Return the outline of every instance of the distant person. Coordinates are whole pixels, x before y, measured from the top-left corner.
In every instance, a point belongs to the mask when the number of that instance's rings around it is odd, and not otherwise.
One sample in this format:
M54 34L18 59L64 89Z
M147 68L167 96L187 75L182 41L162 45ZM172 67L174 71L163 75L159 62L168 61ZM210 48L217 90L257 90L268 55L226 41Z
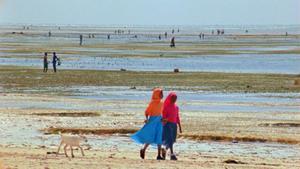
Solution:
M46 53L45 51L43 60L44 66L43 72L47 72L48 70L48 64L47 51Z
M221 32L218 28L217 33L217 35L220 35Z
M161 88L158 88L154 89L152 94L152 98L145 112L145 125L137 132L130 137L136 142L140 144L144 144L144 146L140 151L140 156L143 160L145 157L146 150L150 144L154 144L158 146L158 151L157 160L164 160L165 156L163 158L161 155L162 135L163 137L162 130L163 132L162 119L163 102L162 100L163 96L163 92ZM163 154L167 154L164 151Z
M170 47L175 47L175 37L172 37L170 45Z
M172 34L176 33L175 32L174 28L172 31Z
M51 35L51 31L48 32L48 37L51 37L52 33Z
M199 35L200 40L202 37L202 31Z
M108 40L110 40L110 34L108 34L107 37Z
M161 35L159 33L158 39L161 40Z
M250 31L246 30L245 33L248 33Z
M179 132L182 133L182 131L179 113L179 109L177 105L176 106L177 96L175 92L171 92L166 99L165 99L162 113L163 119L163 138L162 136L163 142L164 147L165 145L166 151L162 150L163 153L162 156L165 157L165 153L169 148L171 152L171 156L170 159L173 160L177 160L177 158L174 152L173 151L173 145L176 141L177 133L177 125L179 128Z
M180 30L179 27L177 31L179 34Z
M61 65L61 61L59 57L57 59L57 65L60 66Z
M91 34L89 34L89 38L91 38Z
M214 30L212 30L211 34L214 35Z
M169 37L168 36L166 31L165 34L165 38Z
M92 38L95 38L95 34L92 34Z
M59 62L58 56L57 58L56 52L53 52L53 60L52 61L53 65L53 69L56 74L57 69L56 71L56 65L58 60Z
M82 46L83 42L83 36L84 35L80 34L80 46Z
M202 34L202 39L206 38L205 37L205 34L203 32Z
M225 33L224 29L222 29L221 34L224 35Z

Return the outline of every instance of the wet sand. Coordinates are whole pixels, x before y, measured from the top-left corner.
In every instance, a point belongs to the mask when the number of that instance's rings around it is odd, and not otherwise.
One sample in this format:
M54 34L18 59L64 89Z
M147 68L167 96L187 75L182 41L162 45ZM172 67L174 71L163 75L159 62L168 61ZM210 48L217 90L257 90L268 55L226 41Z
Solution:
M2 103L0 109L4 119L8 118L11 119L20 120L16 128L22 128L22 125L26 126L31 123L32 129L28 130L28 135L37 134L35 131L46 129L48 134L55 134L68 128L67 132L71 132L86 134L104 135L109 133L114 134L131 134L143 124L143 110L147 101L110 100L97 101L97 100L76 99L62 96L60 97L49 96L47 97L39 95L21 94L7 94L1 97ZM186 109L181 110L185 132L179 137L195 140L221 141L230 142L234 140L244 142L274 142L292 144L299 144L300 133L298 132L300 115L296 112L292 111L277 110L260 112L241 112L237 111L233 112L210 111L201 110L195 111L190 111ZM8 120L6 125L10 125L14 127L11 120ZM57 130L47 130L52 128L62 128ZM198 103L204 105L208 103ZM67 105L77 105L71 107ZM300 106L299 103L294 106ZM63 102L60 106L59 102Z
M0 159L6 165L13 168L36 168L45 167L54 168L61 167L66 168L73 167L84 168L88 163L91 168L103 167L112 168L138 168L142 164L149 168L156 167L162 168L161 163L165 168L196 168L200 167L205 168L287 168L299 168L300 134L297 127L289 124L298 124L300 118L299 113L278 112L262 113L246 113L194 112L182 111L184 132L179 138L175 148L180 162L157 162L155 158L155 148L151 148L146 160L140 160L138 156L139 146L132 142L128 137L142 125L143 118L141 113L146 102L138 103L142 106L136 110L132 109L129 113L121 107L116 111L110 108L122 104L126 107L130 107L131 101L100 101L72 98L65 96L45 96L38 94L11 94L1 94L2 105L0 111L2 124L1 129L1 137L6 139L1 139ZM75 151L76 158L70 161L62 155L58 157L49 154L47 158L45 153L55 151L59 142L57 131L85 134L89 141L83 144L87 157L81 157L79 152ZM78 110L56 107L51 101L62 102L66 105L77 105ZM39 108L29 104L36 102L41 105L45 103L52 104L53 109ZM87 111L84 105L91 107L98 107L99 111ZM239 164L225 164L225 160L234 160ZM19 107L14 104L24 102L25 106ZM242 139L246 137L253 139ZM51 129L59 129L54 131Z
M299 86L295 85L294 86L295 80L299 79L299 75L289 74L264 74L242 73L228 73L192 72L183 72L179 73L167 72L153 72L125 71L108 71L86 70L59 70L58 75L52 72L44 73L39 69L28 69L27 67L5 66L0 68L0 78L2 85L5 89L19 90L20 93L23 89L42 89L56 87L66 88L74 86L115 86L146 87L151 88L159 86L173 89L174 90L180 88L188 90L210 91L255 93L260 92L272 92L276 93L289 92L296 92L300 90Z

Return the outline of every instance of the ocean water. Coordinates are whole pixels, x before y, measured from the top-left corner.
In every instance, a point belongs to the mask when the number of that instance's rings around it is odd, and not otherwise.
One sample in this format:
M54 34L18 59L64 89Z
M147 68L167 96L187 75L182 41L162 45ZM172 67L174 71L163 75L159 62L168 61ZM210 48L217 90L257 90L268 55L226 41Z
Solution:
M92 26L74 26L70 25L66 26L62 25L60 31L57 26L53 26L41 25L31 26L29 30L23 30L23 25L2 25L0 28L0 42L4 44L0 48L0 65L26 66L42 68L42 58L43 53L11 52L11 50L36 48L45 45L49 45L58 44L62 46L61 50L75 54L58 54L63 64L57 69L78 69L101 70L115 70L126 69L136 71L173 71L174 68L178 68L184 71L188 71L251 73L270 73L293 74L299 74L300 54L257 54L261 52L283 51L296 50L300 49L300 38L292 37L270 37L266 39L262 37L252 38L234 38L235 35L246 35L245 29L249 30L248 34L263 35L267 34L272 35L285 35L286 31L292 34L300 34L300 25L279 25L259 26L255 25L241 26L230 25L224 26L219 25L201 26ZM231 55L196 55L191 51L182 51L178 50L166 51L162 51L155 49L114 49L110 47L104 48L87 48L78 46L79 38L79 34L84 34L84 44L90 45L99 44L113 45L131 43L129 44L148 46L168 46L170 37L176 36L176 41L178 45L186 46L198 44L202 43L210 46L210 50L217 50L232 51L236 53ZM205 40L199 40L198 36L199 32L204 32L209 35L212 29L225 29L225 35L224 36L207 36ZM238 44L239 42L246 45L234 49L226 44L233 43ZM161 41L158 40L158 34L162 34L167 31L169 34L167 38L162 37ZM116 29L124 30L124 34L113 34ZM24 35L11 35L11 32L24 32ZM158 57L152 58L145 58L144 55L153 55ZM95 38L88 38L88 34L95 34ZM48 38L48 31L52 31L52 37ZM111 39L107 41L107 34L111 34ZM217 44L226 45L222 47L214 47ZM128 57L128 55L137 55L142 57ZM170 33L172 29L176 30L174 34ZM138 38L133 38L134 35L138 35ZM122 57L113 57L115 54ZM168 54L168 58L163 56Z
M300 55L296 54L267 55L249 54L241 54L239 55L224 55L220 56L216 55L208 56L197 56L173 58L149 58L113 57L97 56L93 57L89 56L70 56L60 55L62 62L61 66L56 67L59 69L104 70L116 70L125 69L133 71L172 71L176 68L179 68L183 72L222 72L245 73L268 73L291 74L300 74ZM21 58L0 58L0 65L26 66L31 67L36 67L42 69L43 64L42 59L32 58L26 58L26 56ZM49 64L49 69L52 70L52 64Z

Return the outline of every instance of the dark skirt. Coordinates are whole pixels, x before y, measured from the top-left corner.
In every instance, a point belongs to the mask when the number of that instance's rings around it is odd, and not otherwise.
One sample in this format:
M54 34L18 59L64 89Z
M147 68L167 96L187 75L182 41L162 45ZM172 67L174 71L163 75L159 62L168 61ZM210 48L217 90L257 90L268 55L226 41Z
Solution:
M172 147L175 142L176 142L177 132L177 124L175 123L167 122L163 127L163 145L167 147L165 148L169 148Z

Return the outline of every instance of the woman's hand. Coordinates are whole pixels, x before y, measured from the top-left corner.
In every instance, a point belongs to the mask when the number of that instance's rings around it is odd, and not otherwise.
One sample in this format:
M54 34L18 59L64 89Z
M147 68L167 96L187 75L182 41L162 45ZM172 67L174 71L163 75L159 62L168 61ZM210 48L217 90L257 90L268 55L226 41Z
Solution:
M145 113L145 118L144 122L145 124L149 122L148 118L149 120L150 117L146 114L148 113Z
M166 119L162 119L163 124L164 123L167 123L169 121Z
M182 130L181 123L178 123L179 128L179 132L182 133Z

